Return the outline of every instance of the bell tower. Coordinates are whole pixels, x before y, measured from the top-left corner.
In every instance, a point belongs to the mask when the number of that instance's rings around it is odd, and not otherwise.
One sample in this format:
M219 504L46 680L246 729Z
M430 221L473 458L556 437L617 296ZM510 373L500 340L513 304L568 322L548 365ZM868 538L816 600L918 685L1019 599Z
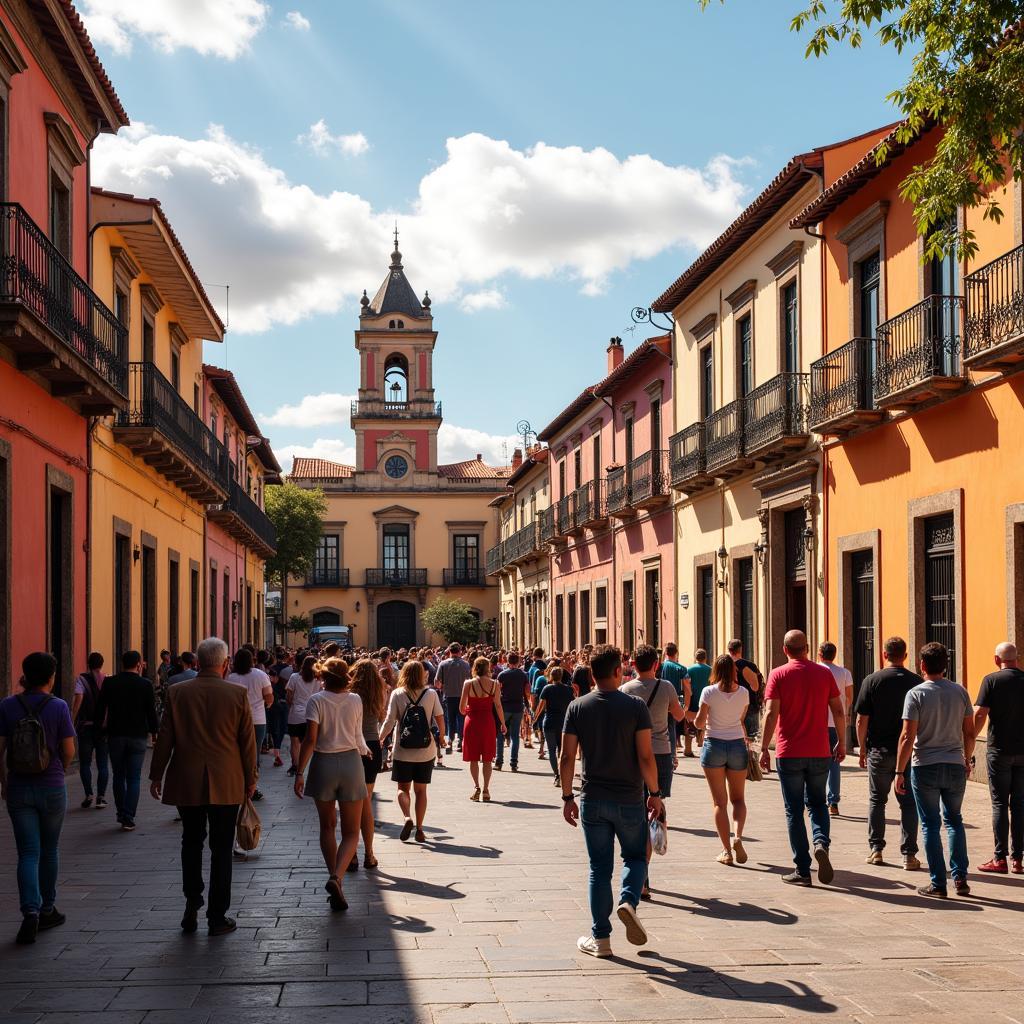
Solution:
M398 488L427 482L426 475L437 477L437 433L441 423L441 405L435 401L432 374L432 357L437 334L434 330L429 293L418 299L404 272L396 225L395 242L387 275L371 300L364 289L359 324L355 332L355 346L360 356L360 382L357 400L352 407L351 424L356 436L356 474L376 474L382 487L392 486Z

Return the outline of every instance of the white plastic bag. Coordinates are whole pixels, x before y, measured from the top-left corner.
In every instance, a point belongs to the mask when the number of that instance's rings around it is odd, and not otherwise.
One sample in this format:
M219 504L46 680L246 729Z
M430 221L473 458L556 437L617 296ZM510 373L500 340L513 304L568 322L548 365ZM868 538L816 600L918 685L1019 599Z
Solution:
M649 825L651 845L654 853L661 855L666 854L668 849L668 836L666 823L663 819L655 818L650 821Z

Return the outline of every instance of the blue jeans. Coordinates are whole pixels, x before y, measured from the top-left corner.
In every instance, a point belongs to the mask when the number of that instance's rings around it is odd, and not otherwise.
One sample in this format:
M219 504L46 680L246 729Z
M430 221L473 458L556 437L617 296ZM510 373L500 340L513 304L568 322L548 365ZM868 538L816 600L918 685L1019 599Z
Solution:
M146 737L110 736L109 741L109 748L113 780L112 788L117 815L117 820L123 824L134 824L138 806L141 782L141 775L147 747Z
M592 919L592 935L598 939L609 938L611 934L610 918L613 908L612 887L611 883L614 859L614 840L618 839L623 865L621 880L620 901L638 906L643 885L647 876L646 854L648 837L646 808L642 801L626 804L584 798L581 803L580 818L590 863L589 900Z
M945 822L950 852L950 872L955 880L967 878L968 860L966 834L961 813L961 808L966 788L966 769L964 764L944 763L912 767L910 774L911 783L921 823L925 851L932 883L937 889L946 890L947 873L941 838L941 824Z
M744 721L744 726L746 730L748 738L752 741L758 738L760 730L760 706L757 704L751 704L748 708Z
M50 911L54 907L59 866L59 840L67 806L66 788L12 784L8 791L7 805L13 828L17 851L17 878L20 908L23 915L38 914L43 910Z
M826 785L831 758L779 758L775 765L780 780L785 808L790 842L797 871L802 877L810 874L811 857L804 817L805 805L810 816L814 846L823 846L827 849L830 844L830 821L826 799Z
M547 749L549 761L556 778L560 778L560 769L559 762L561 749L562 731L561 725L551 729L545 727L544 734L547 745Z
M505 720L508 738L510 739L510 764L515 768L518 764L518 758L520 742L520 729L523 716L523 711L517 712L505 712ZM504 761L505 739L499 731L495 764L502 767Z
M103 731L92 724L81 726L78 736L79 771L85 795L91 797L93 793L91 767L92 758L95 753L97 769L97 798L105 798L109 775L108 762L109 756L107 739Z
M275 702L267 711L268 730L271 736L271 749L280 751L287 729L288 705L283 702Z
M459 708L460 697L450 697L445 695L442 700L446 732L450 744L457 735L461 741L463 731L463 724L464 720Z
M833 759L830 764L828 775L827 790L827 804L838 806L840 801L841 775L839 762ZM830 749L835 750L838 743L838 731L833 727L829 727L829 739Z

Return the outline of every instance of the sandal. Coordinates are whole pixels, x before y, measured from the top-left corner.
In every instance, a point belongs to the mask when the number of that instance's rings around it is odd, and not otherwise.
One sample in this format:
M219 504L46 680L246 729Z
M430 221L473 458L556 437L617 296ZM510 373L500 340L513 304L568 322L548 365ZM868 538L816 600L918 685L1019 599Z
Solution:
M716 858L717 862L722 864L731 866L733 863L733 855L728 851L723 850Z
M482 794L482 798L483 802L491 802L491 797L488 790L484 789Z
M415 841L418 843L426 843L426 837L424 832L422 828L417 828L415 834Z
M363 867L368 870L376 869L378 866L378 862L376 858L372 856L365 856L363 863Z
M331 875L325 887L329 895L329 901L332 911L344 911L348 909L348 904L342 892L340 882L337 875Z
M735 861L739 864L743 864L747 862L748 857L742 844L742 840L740 838L736 838L732 844L732 848L735 855Z
M352 859L348 865L346 870L350 873L356 872L358 871L359 863L358 855L354 854Z
M470 801L476 802L480 800L480 795L481 791L478 786L470 797Z

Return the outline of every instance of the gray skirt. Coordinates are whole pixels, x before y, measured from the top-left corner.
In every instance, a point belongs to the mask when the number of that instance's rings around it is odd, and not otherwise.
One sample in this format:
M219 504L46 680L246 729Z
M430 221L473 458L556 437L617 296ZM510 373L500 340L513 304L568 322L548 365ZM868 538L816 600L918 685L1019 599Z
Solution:
M305 787L305 795L315 800L351 802L364 799L367 794L362 758L357 750L350 750L334 753L313 752Z

